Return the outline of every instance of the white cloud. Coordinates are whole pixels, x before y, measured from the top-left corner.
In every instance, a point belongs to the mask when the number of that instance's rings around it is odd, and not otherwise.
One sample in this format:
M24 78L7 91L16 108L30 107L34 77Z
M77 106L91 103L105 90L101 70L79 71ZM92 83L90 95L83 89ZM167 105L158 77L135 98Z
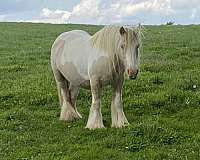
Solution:
M185 0L171 0L171 7L175 14L172 15L175 17L179 16L177 17L184 19L185 19L189 21L189 19L193 20L198 21L200 22L199 20L200 16L200 1L198 0L189 0L191 1Z
M117 23L123 23L123 20L127 18L128 17L132 17L136 15L141 13L145 14L154 13L159 14L164 16L168 15L172 12L173 12L170 5L170 0L145 0L136 2L132 0L127 0L121 1L123 0L118 0L114 2L116 3L111 4L110 7L109 7L102 12L103 13L100 21L103 22L110 22L110 19L112 19L111 24L112 22Z
M129 3L119 2L113 5L117 12L121 12L119 13L123 16L128 16L133 15L139 12L144 11L154 12L158 12L162 14L166 14L170 9L170 0L147 0L149 1L145 1L137 3Z
M77 4L72 10L70 18L69 16L69 21L72 23L98 23L98 20L102 11L100 8L100 2L103 0L81 0L79 4Z
M35 22L40 23L38 22L49 23L67 23L69 22L76 23L80 22L79 23L83 22L90 23L92 19L95 20L99 17L100 13L98 6L99 7L100 0L95 0L97 1L91 0L81 0L79 4L78 4L73 8L71 12L63 10L51 10L48 8L43 8L38 18L31 20L27 20L30 22Z
M61 23L65 23L69 22L74 23L89 23L93 22L98 24L123 23L124 18L137 14L140 12L156 12L160 14L166 15L170 13L171 12L170 5L170 0L148 0L136 2L132 0L115 0L114 2L107 6L103 5L107 2L104 0L81 0L79 4L78 4L73 8L71 12L62 10L56 10L54 11L47 8L43 8L39 19L35 20L32 21L34 22Z
M99 3L100 5L101 0L81 0L81 2L73 8L72 13L72 17L79 17L81 16L82 18L86 17L95 18L99 16L100 14L99 7Z
M68 23L69 18L71 14L71 12L66 11L62 10L58 10L58 9L54 11L55 10L51 10L47 8L43 8L38 17L32 19L28 19L26 20L20 19L19 22L25 22L42 23L50 23L59 24Z
M57 10L53 11L47 8L43 8L41 14L41 20L48 21L46 22L52 21L54 23L66 23L68 20L71 14L70 12L61 10Z
M190 21L191 22L197 22L200 15L200 0L189 0L191 1L185 0L109 0L111 1L103 0L80 0L80 2L73 7L70 11L65 10L55 9L43 8L38 16L29 20L26 19L25 21L37 22L52 23L87 23L102 24L125 23L135 23L139 22L151 24L152 23L164 23L170 20L177 22L177 23ZM0 16L0 19L3 19L3 16Z
M200 7L200 1L198 0L188 0L190 1L186 0L171 0L171 7L175 10L184 10L193 9L199 7Z

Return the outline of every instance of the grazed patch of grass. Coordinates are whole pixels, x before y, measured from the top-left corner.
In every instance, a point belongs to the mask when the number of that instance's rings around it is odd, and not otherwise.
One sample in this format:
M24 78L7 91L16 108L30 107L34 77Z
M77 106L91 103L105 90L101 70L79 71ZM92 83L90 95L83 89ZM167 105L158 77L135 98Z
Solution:
M125 112L130 123L129 127L120 129L110 128L111 118L110 113L111 87L106 87L103 92L102 103L102 111L104 124L108 128L92 131L84 129L88 116L91 103L91 96L89 91L81 90L77 102L78 109L84 118L76 122L68 123L58 121L60 109L58 102L57 92L50 65L50 49L53 42L58 35L63 32L75 29L81 29L93 34L103 26L79 25L60 25L40 24L18 23L0 23L0 116L0 159L94 159L124 160L143 159L200 159L200 154L199 147L200 141L200 70L200 55L199 40L200 29L200 25L182 26L146 26L144 31L145 39L143 39L143 55L141 55L141 71L137 80L133 81L126 80L123 91L124 107Z

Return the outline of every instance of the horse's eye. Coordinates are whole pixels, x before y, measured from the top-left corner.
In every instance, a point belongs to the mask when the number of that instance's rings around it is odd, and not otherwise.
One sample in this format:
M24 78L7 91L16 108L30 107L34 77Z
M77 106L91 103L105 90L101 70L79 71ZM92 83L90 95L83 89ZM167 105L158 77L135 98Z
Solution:
M122 43L121 48L124 49L125 47L124 43L123 45Z
M138 58L139 46L139 44L136 48L136 57Z

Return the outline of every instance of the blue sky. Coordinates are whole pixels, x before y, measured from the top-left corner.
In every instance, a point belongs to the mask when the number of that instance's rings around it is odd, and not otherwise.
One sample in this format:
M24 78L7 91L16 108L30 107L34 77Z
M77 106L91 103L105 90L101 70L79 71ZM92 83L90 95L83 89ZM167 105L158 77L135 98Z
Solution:
M51 23L75 23L98 24L134 24L138 23L147 24L163 24L169 21L173 21L177 24L200 24L200 0L134 0L0 0L0 21L30 22Z

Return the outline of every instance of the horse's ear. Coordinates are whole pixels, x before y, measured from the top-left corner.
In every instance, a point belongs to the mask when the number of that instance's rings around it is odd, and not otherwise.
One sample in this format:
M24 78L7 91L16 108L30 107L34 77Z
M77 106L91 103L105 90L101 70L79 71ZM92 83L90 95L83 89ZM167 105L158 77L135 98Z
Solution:
M141 24L140 22L137 27L137 31L138 33L142 32L143 28L144 29L142 25Z
M142 26L140 22L138 25L138 29L142 29Z
M126 31L125 30L123 26L122 26L119 31L121 35L124 35Z

